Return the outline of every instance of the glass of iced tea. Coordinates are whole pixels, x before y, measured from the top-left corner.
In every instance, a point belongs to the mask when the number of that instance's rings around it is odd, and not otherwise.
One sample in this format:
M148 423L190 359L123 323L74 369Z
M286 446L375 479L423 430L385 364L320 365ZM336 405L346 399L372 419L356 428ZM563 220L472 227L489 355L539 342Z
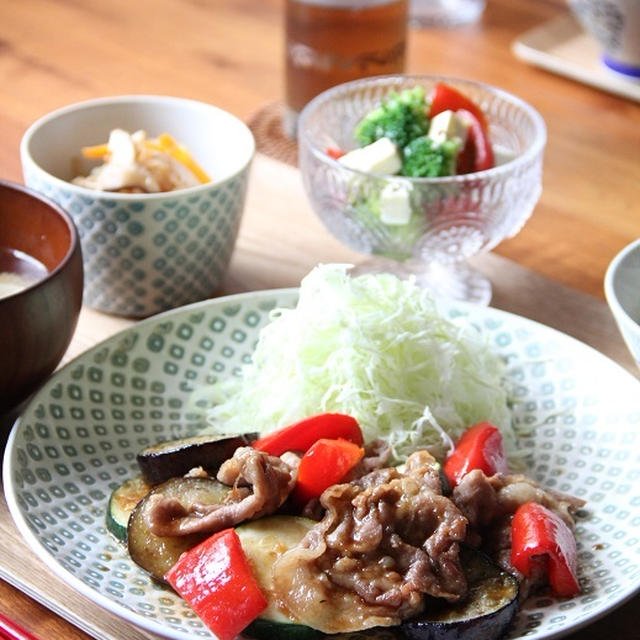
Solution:
M352 80L370 76L404 72L407 30L408 0L287 0L285 15L286 96L283 123L285 133L293 138L296 134L297 118L303 107L314 97L330 87Z

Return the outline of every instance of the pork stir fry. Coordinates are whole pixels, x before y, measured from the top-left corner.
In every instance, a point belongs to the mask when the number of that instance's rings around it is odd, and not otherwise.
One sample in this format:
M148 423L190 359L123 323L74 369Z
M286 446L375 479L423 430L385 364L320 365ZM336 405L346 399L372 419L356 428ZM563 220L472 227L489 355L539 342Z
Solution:
M490 558L496 571L514 583L513 607L532 590L548 585L557 595L574 595L579 589L576 574L577 553L573 533L575 512L584 504L581 500L545 489L523 475L510 475L497 429L484 422L469 429L442 466L426 449L413 452L402 466L388 466L389 448L382 440L365 445L350 421L342 420L338 434L334 423L331 438L279 432L240 447L214 471L195 466L183 479L195 488L180 492L171 478L171 491L163 491L163 483L156 486L138 502L130 521L143 521L144 540L127 539L133 559L154 555L136 553L136 545L156 544L165 557L158 578L168 580L205 620L206 612L198 611L204 597L184 587L200 571L193 566L210 552L235 563L246 553L236 573L244 576L238 587L253 593L256 612L272 609L289 621L327 634L412 624L435 608L463 607L477 587L469 588L473 575L465 559L468 549L477 549ZM280 541L277 530L252 534L248 523L272 522L274 513L297 532L289 542ZM259 550L257 555L245 548L255 536ZM501 635L510 617L499 626Z
M402 620L420 612L424 605L424 594L454 602L466 595L467 585L459 560L459 543L465 539L467 521L452 501L442 495L436 460L427 452L423 451L410 455L403 473L395 468L386 468L371 472L350 482L329 487L319 499L327 513L297 546L283 555L274 566L275 582L279 598L294 618L304 620L313 627L329 633L400 624Z
M512 519L518 508L528 503L535 503L541 505L556 514L572 531L575 525L574 515L585 503L580 499L548 489L542 489L533 480L522 475L511 475L497 474L488 478L480 469L475 469L466 474L458 486L453 489L452 498L469 522L469 534L466 543L482 546L501 567L517 576L521 583L521 599L525 598L531 590L544 583L545 575L540 573L528 579L515 569L511 561L511 525Z

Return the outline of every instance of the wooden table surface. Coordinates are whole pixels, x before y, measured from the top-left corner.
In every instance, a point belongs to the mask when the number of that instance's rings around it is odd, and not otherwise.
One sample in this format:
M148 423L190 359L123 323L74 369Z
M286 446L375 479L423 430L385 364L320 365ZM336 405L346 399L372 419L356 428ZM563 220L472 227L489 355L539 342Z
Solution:
M79 100L108 95L135 93L171 94L211 102L246 120L264 105L280 100L283 93L283 0L111 0L99 3L91 0L0 0L0 178L22 182L18 147L23 132L33 120L51 110ZM546 72L517 60L510 49L513 40L524 32L566 11L565 3L559 0L491 0L479 24L456 30L410 30L407 72L438 73L471 78L504 87L534 105L545 118L548 129L543 194L531 220L516 237L502 243L494 252L526 268L586 294L602 298L602 281L608 261L627 243L640 236L640 105ZM89 637L0 580L0 608L42 638L82 639ZM599 629L623 639L635 637L630 606L609 616ZM237 275L247 288L259 284L259 277L246 270ZM298 256L278 256L295 262Z

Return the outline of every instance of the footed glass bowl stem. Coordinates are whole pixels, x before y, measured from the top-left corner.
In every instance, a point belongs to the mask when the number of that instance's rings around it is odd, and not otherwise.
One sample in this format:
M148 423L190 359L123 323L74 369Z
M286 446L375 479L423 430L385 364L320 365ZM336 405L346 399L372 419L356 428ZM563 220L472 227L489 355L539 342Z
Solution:
M355 265L350 271L354 275L377 273L391 273L403 279L414 278L418 285L427 289L437 298L444 298L459 301L466 301L485 306L489 305L492 295L492 287L490 282L486 277L463 261L458 261L447 264L442 264L438 262L427 262L416 259L412 259L402 262L380 257L373 257Z

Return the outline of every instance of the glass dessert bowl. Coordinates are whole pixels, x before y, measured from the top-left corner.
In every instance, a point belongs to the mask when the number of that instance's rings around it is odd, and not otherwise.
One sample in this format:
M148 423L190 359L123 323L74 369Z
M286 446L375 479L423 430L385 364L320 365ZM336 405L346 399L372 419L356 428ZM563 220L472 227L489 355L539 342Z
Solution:
M491 297L491 283L467 264L467 258L489 251L506 238L514 236L529 218L541 194L543 152L546 141L546 126L538 112L518 97L486 84L440 76L395 75L369 78L339 85L319 95L306 106L301 115L298 132L300 164L305 189L315 212L333 235L351 248L371 257L354 268L358 272L390 271L402 277L414 276L419 284L431 290L437 296L488 304ZM377 173L347 166L331 151L337 148L347 152L358 147L354 132L364 116L378 107L391 93L422 86L428 96L435 85L443 83L467 97L483 112L496 164L491 168L464 174L439 177L410 177ZM382 213L380 202L390 193L403 195L408 213L403 220L391 220Z

